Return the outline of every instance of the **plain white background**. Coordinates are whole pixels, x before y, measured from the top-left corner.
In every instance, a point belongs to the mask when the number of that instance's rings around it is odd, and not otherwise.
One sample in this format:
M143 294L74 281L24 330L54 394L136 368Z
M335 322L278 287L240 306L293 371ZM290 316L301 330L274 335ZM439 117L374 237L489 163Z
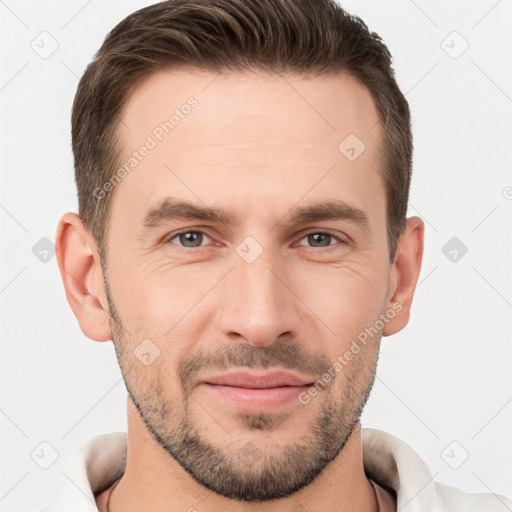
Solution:
M512 5L510 0L452 1L344 1L347 10L362 17L385 41L393 54L398 82L411 105L415 142L414 175L408 214L421 216L426 222L426 251L410 323L403 332L383 340L377 381L362 419L363 426L384 429L409 443L428 464L437 481L456 486L468 492L493 492L512 497L512 351L510 323L512 310L512 165L510 147L512 128ZM0 0L2 64L0 68L1 156L0 222L2 235L0 287L1 334L0 377L0 511L16 512L39 508L52 499L70 455L83 441L101 433L126 430L126 394L111 342L97 343L84 337L67 303L51 244L61 214L77 208L70 140L70 109L79 78L108 31L127 14L152 2L131 0L118 3L112 0L30 1ZM48 465L53 451L41 442L48 442L58 454L47 470L39 466L33 453L44 448Z

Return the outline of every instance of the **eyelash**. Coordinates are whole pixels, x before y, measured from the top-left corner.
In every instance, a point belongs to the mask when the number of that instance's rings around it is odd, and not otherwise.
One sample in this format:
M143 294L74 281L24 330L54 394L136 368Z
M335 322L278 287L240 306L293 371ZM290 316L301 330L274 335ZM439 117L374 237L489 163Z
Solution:
M203 231L194 229L185 229L174 233L171 237L167 237L164 241L164 244L172 244L182 248L183 249L198 249L205 246L201 245L196 247L188 247L182 246L174 243L170 241L178 237L182 234L191 233L196 233L204 235L209 238L211 238L208 234ZM311 231L304 234L300 240L301 241L310 235L317 234L327 235L332 237L336 239L340 244L347 244L348 242L339 237L334 231L326 229L319 231ZM323 247L305 246L311 249L320 249L327 250L330 248L335 246L337 244L334 244Z

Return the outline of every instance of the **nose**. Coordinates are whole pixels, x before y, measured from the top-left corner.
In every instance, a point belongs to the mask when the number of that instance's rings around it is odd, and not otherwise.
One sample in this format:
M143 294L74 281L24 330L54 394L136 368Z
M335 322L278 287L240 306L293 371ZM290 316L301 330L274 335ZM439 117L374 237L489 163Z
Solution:
M300 318L301 302L294 293L290 277L290 271L286 268L286 264L271 254L270 250L265 250L255 261L248 263L241 258L236 258L232 269L223 281L223 297L221 309L218 316L222 333L233 341L244 341L256 347L265 347L273 343L277 338L286 336L296 339Z

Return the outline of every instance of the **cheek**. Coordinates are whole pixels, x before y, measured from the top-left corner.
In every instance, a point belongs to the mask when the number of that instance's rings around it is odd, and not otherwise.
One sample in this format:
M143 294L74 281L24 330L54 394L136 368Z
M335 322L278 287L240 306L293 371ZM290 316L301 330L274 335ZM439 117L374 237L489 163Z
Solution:
M199 267L195 265L186 265L178 266L165 263L134 261L130 266L130 270L118 268L117 282L119 286L113 291L114 300L123 323L134 339L151 339L159 346L167 361L179 359L190 352L195 341L201 338L201 332L210 319L210 313L215 311L211 301L215 300L215 293L211 293L227 270L214 265ZM166 353L169 348L172 352Z
M187 285L175 269L171 269L168 265L158 265L149 258L128 258L118 253L115 257L116 267L109 271L113 299L127 328L135 329L144 325L157 325L160 318L168 324L173 321L169 314L174 311L178 314L177 309L190 292L191 287Z
M305 303L329 329L326 333L331 334L334 345L338 351L350 344L351 340L356 339L358 334L374 324L382 310L386 295L388 274L389 270L385 265L381 266L367 262L365 264L355 263L334 267L311 268L306 277L295 282L299 295Z

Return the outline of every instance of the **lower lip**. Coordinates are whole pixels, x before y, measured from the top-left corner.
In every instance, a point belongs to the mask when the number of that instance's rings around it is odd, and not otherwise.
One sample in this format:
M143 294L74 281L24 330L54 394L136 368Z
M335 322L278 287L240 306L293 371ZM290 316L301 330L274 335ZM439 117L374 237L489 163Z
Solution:
M224 385L217 385L203 382L203 386L212 393L246 410L256 411L276 409L298 399L299 395L309 389L312 385L298 386L286 386L262 389L237 387Z

